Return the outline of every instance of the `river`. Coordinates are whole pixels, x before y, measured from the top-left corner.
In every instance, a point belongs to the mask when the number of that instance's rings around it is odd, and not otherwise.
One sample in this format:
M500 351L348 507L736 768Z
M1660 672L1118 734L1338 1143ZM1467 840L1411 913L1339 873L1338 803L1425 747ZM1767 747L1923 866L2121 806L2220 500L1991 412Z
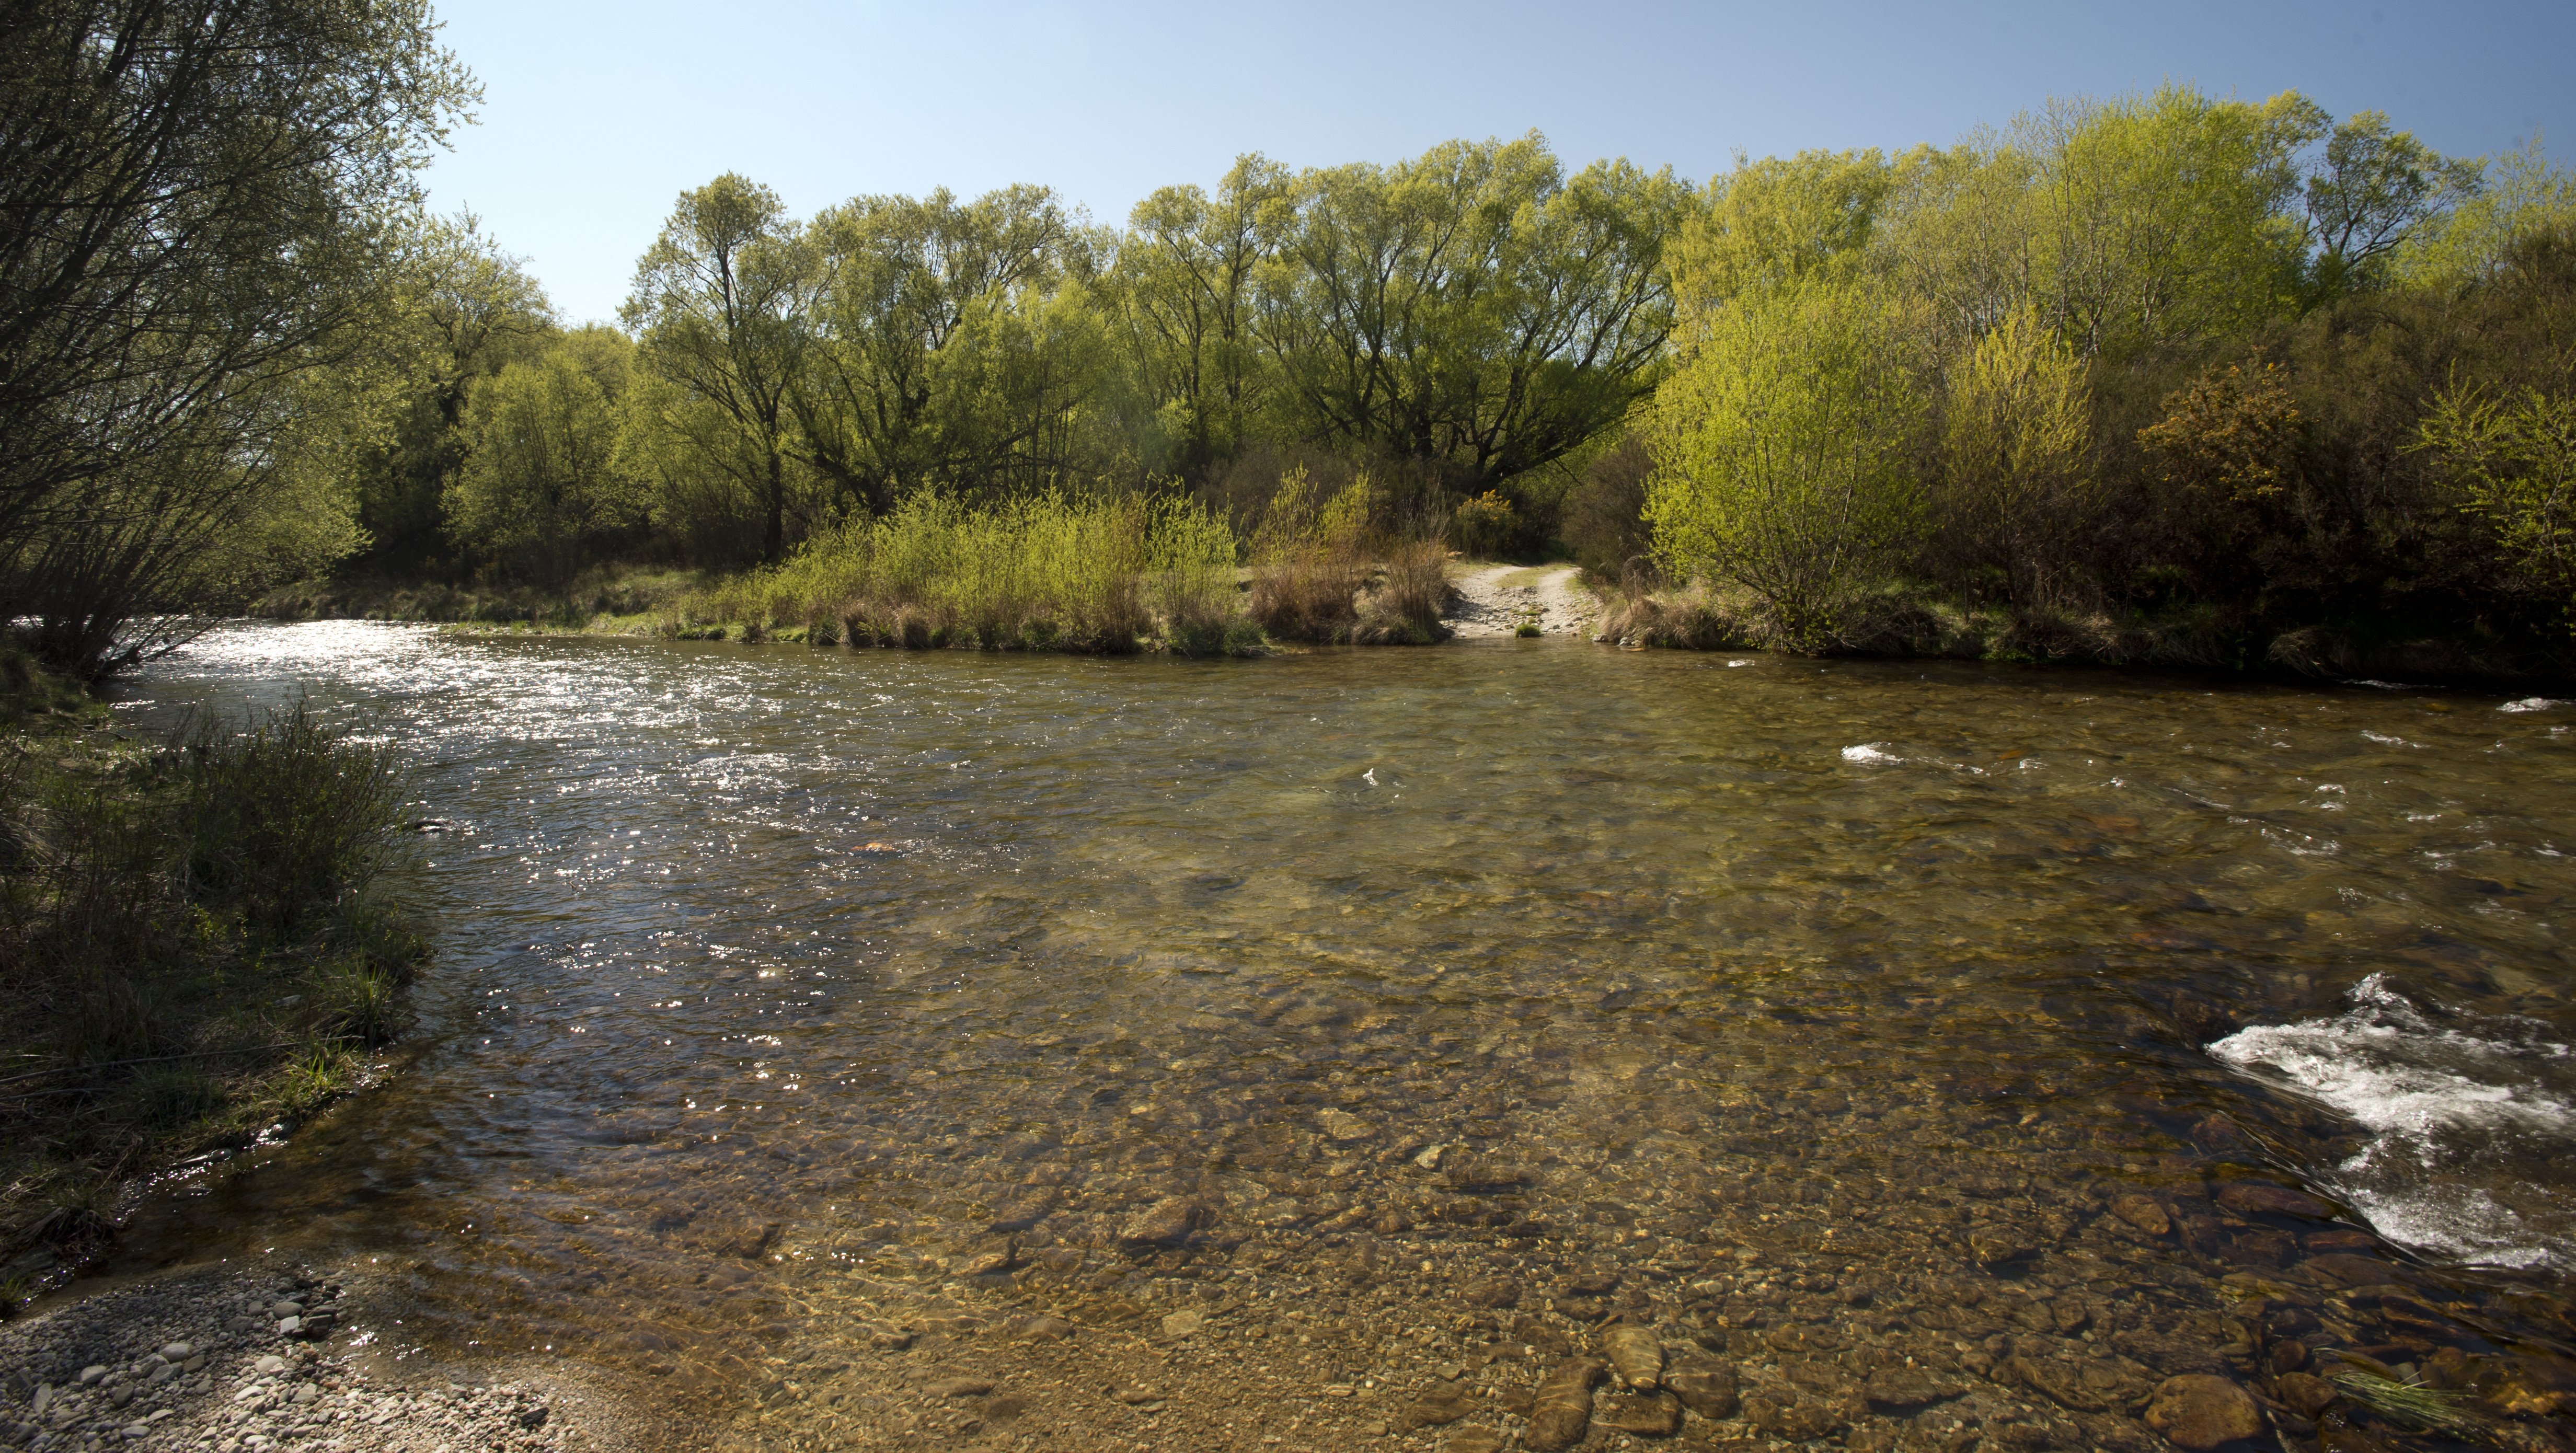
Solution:
M2563 1344L2576 1236L2576 1017L2564 923L2576 900L2576 705L2369 685L2313 689L2097 672L1630 652L1549 639L1222 663L890 652L497 635L331 622L227 627L149 669L118 709L138 724L308 699L411 752L427 834L403 886L437 925L418 1031L377 1084L291 1136L159 1190L134 1216L123 1266L254 1254L379 1269L408 1313L358 1336L447 1358L570 1357L685 1412L713 1446L1316 1446L1518 1429L1515 1389L1623 1317L1722 1364L1740 1383L1742 1422L1689 1419L1684 1435L1842 1436L1858 1447L2159 1447L2135 1415L2170 1373L2266 1378L2333 1345L2409 1374L2447 1348L2496 1359Z

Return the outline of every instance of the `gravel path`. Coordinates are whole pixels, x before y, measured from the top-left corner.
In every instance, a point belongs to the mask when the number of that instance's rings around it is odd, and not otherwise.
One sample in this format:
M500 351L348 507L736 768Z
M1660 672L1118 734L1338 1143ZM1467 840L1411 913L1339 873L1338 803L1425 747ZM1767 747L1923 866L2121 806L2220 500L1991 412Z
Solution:
M609 1403L544 1378L473 1386L441 1380L427 1368L400 1369L418 1377L390 1377L376 1328L362 1323L338 1286L293 1274L214 1267L172 1274L72 1301L0 1328L0 1445L34 1450L183 1449L233 1453L288 1447L324 1450L509 1450L516 1452L643 1447L654 1441Z
M1586 634L1599 611L1597 600L1579 586L1579 567L1524 567L1498 565L1473 568L1453 579L1457 600L1444 624L1459 638L1509 637L1521 621L1534 617L1545 635Z

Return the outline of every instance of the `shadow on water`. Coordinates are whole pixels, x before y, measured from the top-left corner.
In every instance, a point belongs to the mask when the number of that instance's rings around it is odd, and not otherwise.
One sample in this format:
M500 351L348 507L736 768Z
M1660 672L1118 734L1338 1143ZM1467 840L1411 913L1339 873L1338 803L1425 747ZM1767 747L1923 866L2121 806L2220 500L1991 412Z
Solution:
M428 894L444 930L423 1029L398 1074L300 1135L157 1197L126 1240L129 1266L255 1249L389 1267L417 1298L400 1337L465 1355L545 1346L664 1382L734 1445L862 1446L880 1434L1251 1448L1447 1426L1547 1439L1523 1398L1534 1376L1626 1321L1707 1376L1684 1406L1604 1393L1595 1428L1944 1448L2162 1447L2173 1374L2227 1373L2279 1431L2434 1439L2321 1376L2368 1367L2457 1387L2461 1438L2540 1437L2568 1380L2571 1110L2567 824L2576 823L2576 705L2001 670L1608 652L1567 643L1208 664L467 637L376 624L227 629L156 669L122 710L145 720L287 697L384 724L422 757ZM937 1391L936 1368L982 1370L987 1392Z

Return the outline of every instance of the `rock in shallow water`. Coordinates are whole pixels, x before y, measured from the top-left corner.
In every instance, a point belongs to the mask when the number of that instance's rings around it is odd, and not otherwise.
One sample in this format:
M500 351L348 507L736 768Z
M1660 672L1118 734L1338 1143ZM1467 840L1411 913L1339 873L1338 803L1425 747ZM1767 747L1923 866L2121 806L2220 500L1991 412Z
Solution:
M1596 1358L1579 1357L1559 1365L1542 1379L1534 1394L1524 1446L1538 1453L1555 1453L1583 1441L1592 1419L1592 1388L1607 1375L1608 1365Z
M2168 1379L2158 1389L2144 1416L2147 1424L2180 1448L2202 1453L2259 1435L2265 1426L2259 1408L2250 1395L2228 1378L2207 1374L2188 1374Z
M1682 1422L1683 1404L1671 1393L1612 1393L1597 1400L1592 1408L1590 1422L1594 1426L1614 1431L1653 1437L1669 1436L1678 1430Z
M1176 1246L1213 1218L1204 1203L1187 1197L1168 1197L1139 1212L1128 1221L1120 1233L1120 1240L1131 1246Z
M1442 1426L1462 1420L1476 1410L1471 1392L1461 1383L1449 1382L1437 1386L1425 1393L1408 1408L1401 1421L1406 1428Z
M1638 1391L1650 1393L1659 1390L1664 1358L1659 1340L1647 1328L1624 1324L1607 1329L1601 1340L1601 1351L1621 1379Z
M1662 1379L1663 1385L1693 1412L1710 1419L1721 1419L1733 1417L1739 1408L1739 1388L1734 1370L1719 1363L1685 1362L1668 1370Z
M2151 1198L2141 1194L2131 1193L2115 1197L2111 1203L2111 1211L2124 1222L2148 1235L2160 1237L2169 1234L2172 1228L2170 1219L2161 1205Z

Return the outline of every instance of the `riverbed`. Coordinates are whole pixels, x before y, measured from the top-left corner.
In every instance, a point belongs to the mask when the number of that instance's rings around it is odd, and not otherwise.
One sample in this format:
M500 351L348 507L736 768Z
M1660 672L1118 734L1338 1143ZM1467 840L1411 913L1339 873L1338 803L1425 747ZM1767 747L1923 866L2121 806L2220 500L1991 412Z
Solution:
M1594 1394L1587 1447L1651 1436L1945 1449L2167 1447L2169 1379L2214 1375L2251 1391L2268 1436L2315 1437L2319 1415L2407 1435L2365 1409L2298 1405L2342 1349L2401 1380L2455 1375L2479 1427L2562 1428L2576 1398L2512 1416L2482 1388L2557 1386L2576 1254L2576 1013L2564 926L2576 889L2576 705L2368 684L2316 689L2097 672L1620 651L1561 638L1201 663L489 635L357 622L225 628L151 668L118 710L139 725L309 701L414 753L422 852L403 885L438 925L419 1029L373 1087L288 1137L165 1186L135 1212L118 1270L227 1257L374 1268L404 1309L347 1337L459 1363L543 1354L595 1368L682 1416L702 1447L1542 1447L1529 1390L1627 1324L1650 1331L1687 1405L1629 1367Z

